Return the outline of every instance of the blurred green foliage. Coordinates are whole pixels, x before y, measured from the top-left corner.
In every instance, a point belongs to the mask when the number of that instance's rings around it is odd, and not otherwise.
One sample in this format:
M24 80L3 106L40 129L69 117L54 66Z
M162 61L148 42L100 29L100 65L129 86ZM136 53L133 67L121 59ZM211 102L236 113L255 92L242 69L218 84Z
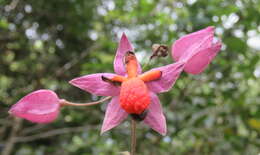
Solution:
M206 71L196 76L183 73L171 91L160 95L161 102L167 118L168 134L164 137L158 134L142 124L138 125L138 154L163 155L173 154L180 155L226 154L233 155L255 155L260 153L260 58L260 1L254 0L209 0L142 0L138 1L132 0L57 0L53 1L35 0L0 0L0 150L5 150L7 145L14 144L11 153L18 155L47 155L74 154L85 155L92 154L107 155L129 150L130 132L128 120L118 127L100 136L100 130L106 104L85 108L63 108L58 120L51 124L43 125L38 125L25 121L16 121L6 113L10 106L15 103L22 97L32 91L43 88L55 90L61 98L65 98L72 101L85 102L99 99L68 84L72 78L87 74L101 72L113 72L112 63L119 38L123 31L128 35L142 64L146 63L147 59L151 54L151 47L153 43L160 43L170 45L181 36L212 25L216 27L216 35L223 40L223 49ZM170 58L161 58L151 62L150 68L172 63ZM14 135L16 139L10 140L15 123L20 123L21 127Z

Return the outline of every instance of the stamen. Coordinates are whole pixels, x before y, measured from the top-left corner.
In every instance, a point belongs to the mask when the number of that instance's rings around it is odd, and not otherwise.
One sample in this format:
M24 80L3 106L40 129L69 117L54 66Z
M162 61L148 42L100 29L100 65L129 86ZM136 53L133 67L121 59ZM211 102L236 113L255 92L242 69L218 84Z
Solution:
M127 80L128 79L122 76L117 75L115 76L110 80L118 82L123 82Z
M134 52L130 51L128 51L125 56L125 61L126 69L128 76L128 78L136 77L137 75L137 68L138 68L136 56L135 56Z
M101 76L102 80L105 82L107 82L115 86L121 86L121 82L119 81L115 81L104 76Z
M147 72L139 76L139 78L145 82L147 82L157 80L161 78L162 74L163 73L159 70L153 70L148 72Z

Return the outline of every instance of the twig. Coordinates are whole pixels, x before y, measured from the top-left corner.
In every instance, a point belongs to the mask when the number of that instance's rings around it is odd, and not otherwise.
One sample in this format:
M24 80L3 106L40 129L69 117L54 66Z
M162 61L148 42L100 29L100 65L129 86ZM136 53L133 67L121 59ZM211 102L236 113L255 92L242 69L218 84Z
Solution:
M94 45L82 52L81 53L78 57L76 57L62 66L62 67L55 72L56 74L56 75L60 76L62 74L67 70L68 70L72 67L78 63L86 57L90 51L93 51L97 49L98 47L97 43L96 45L95 43Z
M7 141L3 150L2 155L10 155L16 142L16 139L17 133L21 127L22 123L22 119L18 118L14 118L13 127L11 131L10 135Z
M20 134L23 135L27 135L25 134L31 133L35 131L40 130L45 127L48 127L44 124L37 124L33 126L31 126L22 130Z
M41 133L30 136L18 137L15 138L15 142L27 142L34 141L34 140L46 138L54 136L68 133L73 132L79 132L84 131L90 128L90 124L85 126L75 127L65 128L57 129ZM91 126L91 127L96 128L99 126Z
M8 6L7 4L6 11L7 11L10 12L8 11L14 10L17 6L19 2L19 0L12 0L12 1Z
M135 155L136 149L136 121L133 119L131 119L131 155Z
M102 103L103 102L112 98L113 97L110 96L106 97L98 101L86 103L75 103L67 101L63 99L61 101L61 103L60 101L61 106L90 106Z

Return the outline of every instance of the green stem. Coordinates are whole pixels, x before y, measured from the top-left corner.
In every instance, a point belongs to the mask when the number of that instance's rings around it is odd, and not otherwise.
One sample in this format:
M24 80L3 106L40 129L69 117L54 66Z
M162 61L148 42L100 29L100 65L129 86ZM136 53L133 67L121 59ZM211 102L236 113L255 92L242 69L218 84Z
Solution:
M133 119L131 119L131 155L135 155L136 151L136 121Z

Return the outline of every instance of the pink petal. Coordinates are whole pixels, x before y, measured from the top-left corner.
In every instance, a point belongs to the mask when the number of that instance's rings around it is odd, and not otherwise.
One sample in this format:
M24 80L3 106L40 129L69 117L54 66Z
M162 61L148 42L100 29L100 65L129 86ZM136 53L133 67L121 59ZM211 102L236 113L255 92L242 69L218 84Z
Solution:
M156 131L162 135L166 135L167 129L166 124L166 120L161 106L160 101L157 95L153 93L150 93L152 102L149 106L148 109L148 113L144 121L145 124L149 125L152 129Z
M214 27L210 26L211 27L208 27L199 31L186 35L182 37L173 44L172 49L172 55L174 60L178 62L181 57L183 58L187 58L189 55L193 54L195 48L196 48L199 46L208 46L208 44L212 41L214 34ZM205 40L209 40L206 42L205 44Z
M128 115L120 106L119 102L119 98L118 96L114 96L111 101L108 105L106 111L105 116L102 127L101 132L101 134L115 127L121 123Z
M23 118L33 122L40 123L48 123L54 121L57 117L59 113L60 104L59 103L59 99L55 92L54 92L50 90L39 90L31 93L27 95L20 100L14 105L11 108L9 112L10 113L15 116Z
M124 62L124 57L126 53L127 52L129 51L133 51L134 50L130 42L125 34L126 33L123 33L118 47L114 61L114 69L115 73L117 73L119 75L125 75L126 73ZM138 65L138 71L139 75L141 72L141 68L139 63Z
M200 51L195 55L191 57L185 66L184 70L188 73L194 74L198 74L202 72L214 58L219 51L220 51L221 47L221 43L219 42L215 43L217 44L213 44L213 46L209 48L204 49Z
M119 94L120 88L102 80L102 76L104 76L108 78L111 78L115 76L117 74L107 73L98 73L96 74L92 74L76 78L70 81L69 83L81 89L93 94L101 96L116 96Z
M165 66L161 67L152 69L153 70L160 70L162 73L161 79L149 82L146 83L150 91L157 93L169 91L169 89L171 89L175 82L178 78L181 72L183 71L184 67L184 62L178 62Z

